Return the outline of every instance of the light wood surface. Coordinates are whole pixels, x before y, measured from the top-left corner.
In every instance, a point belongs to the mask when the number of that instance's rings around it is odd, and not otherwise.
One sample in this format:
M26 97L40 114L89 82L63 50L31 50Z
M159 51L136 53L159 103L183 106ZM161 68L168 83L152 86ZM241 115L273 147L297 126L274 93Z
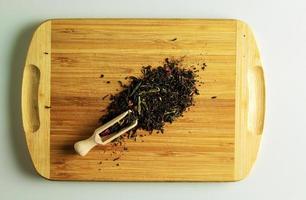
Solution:
M50 93L51 59L51 21L47 21L40 26L35 32L28 50L27 58L25 63L22 86L22 113L24 130L28 147L32 160L37 171L42 176L48 178L50 177L50 108L49 110L50 102Z
M235 145L235 180L240 180L247 176L256 159L263 129L264 116L265 110L265 91L263 71L258 49L253 35L250 28L244 23L237 20L237 65L236 86L237 90L236 97L236 122Z
M35 33L29 52L25 71L28 65L38 65L36 60L29 61L29 57L39 53L31 51L35 39L42 29L52 29L45 32L39 44L43 44L45 39L50 38L51 57L36 57L40 61L49 58L49 65L39 65L40 77L30 81L25 72L23 83L23 117L28 146L36 169L46 178L58 180L102 180L125 181L234 181L245 177L255 160L262 130L264 111L264 85L259 55L252 33L244 23L234 20L203 20L119 19L100 19L90 20L81 19L77 20L54 20L44 23ZM104 113L110 99L102 99L104 95L117 93L120 88L118 81L126 82L125 77L131 75L140 75L141 65L160 65L166 57L174 57L178 58L184 56L183 65L194 65L199 68L204 61L208 68L199 71L200 79L206 83L199 85L201 95L195 97L195 106L181 118L166 127L164 134L156 133L149 135L142 131L143 137L139 137L134 141L126 141L124 145L112 147L110 144L96 147L86 156L82 157L74 152L73 145L77 141L88 138L98 126L97 121ZM32 85L39 78L39 89L43 84L51 86L51 109L40 108L38 118L32 108L36 100L40 106L45 99L29 97L33 86L27 86L26 81ZM45 140L37 140L31 136L37 126L44 134ZM51 79L42 79L42 74L48 72L51 63ZM47 112L41 114L41 109ZM129 148L125 152L124 147Z

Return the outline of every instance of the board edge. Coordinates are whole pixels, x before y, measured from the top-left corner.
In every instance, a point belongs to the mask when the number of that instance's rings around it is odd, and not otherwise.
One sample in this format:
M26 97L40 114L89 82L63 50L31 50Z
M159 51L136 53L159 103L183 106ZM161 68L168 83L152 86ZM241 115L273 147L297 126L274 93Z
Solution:
M50 81L51 59L51 19L43 22L38 26L33 35L28 50L23 73L21 102L22 118L23 127L27 145L32 161L37 173L44 178L50 179L50 104ZM36 112L39 120L35 123L33 117ZM37 91L33 91L33 88L37 88ZM31 100L37 100L36 104ZM32 80L36 78L36 82ZM36 86L32 85L34 84L39 84Z
M265 105L265 92L263 92L263 114L260 119L262 125L259 129L257 134L251 133L248 129L248 109L249 103L248 96L249 98L248 89L248 69L258 65L262 71L262 67L259 51L253 32L247 23L241 20L236 20L237 25L236 38L236 95L235 102L235 170L234 181L239 181L245 179L250 173L255 163L260 145L261 138L263 130L264 115ZM263 81L263 87L264 85L264 78Z

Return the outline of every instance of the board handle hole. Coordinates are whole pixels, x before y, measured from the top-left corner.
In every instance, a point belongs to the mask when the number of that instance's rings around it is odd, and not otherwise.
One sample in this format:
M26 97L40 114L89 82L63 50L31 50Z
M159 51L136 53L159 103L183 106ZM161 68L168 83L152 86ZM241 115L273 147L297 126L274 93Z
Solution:
M40 76L41 76L39 68L37 66L30 64L25 67L24 74L24 78L25 80L23 84L23 91L22 95L23 101L23 110L25 118L24 125L25 131L30 132L36 132L39 128L40 127L39 110L38 102L39 90Z
M265 108L265 93L264 78L263 71L261 66L256 66L248 69L247 77L248 83L248 106L247 121L247 125L248 131L252 133L253 134L260 135L262 134L264 118Z

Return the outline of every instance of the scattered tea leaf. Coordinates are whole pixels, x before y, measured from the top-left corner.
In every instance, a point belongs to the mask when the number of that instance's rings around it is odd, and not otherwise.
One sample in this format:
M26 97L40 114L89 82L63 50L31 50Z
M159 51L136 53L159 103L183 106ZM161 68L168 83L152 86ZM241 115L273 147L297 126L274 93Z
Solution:
M115 161L119 159L121 157L116 157L118 158L114 158L113 161Z
M108 94L104 96L103 95L102 100L103 100L109 96L109 94Z

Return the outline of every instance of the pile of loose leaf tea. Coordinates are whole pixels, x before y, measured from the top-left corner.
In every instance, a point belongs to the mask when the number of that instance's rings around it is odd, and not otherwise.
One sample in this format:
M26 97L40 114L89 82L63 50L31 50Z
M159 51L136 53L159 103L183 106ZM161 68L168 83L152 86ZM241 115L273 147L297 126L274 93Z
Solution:
M123 85L120 80L119 82L123 88L123 90L117 94L110 97L111 102L107 109L107 114L101 117L100 121L102 124L111 120L120 114L128 110L132 111L128 116L112 127L103 132L101 135L106 135L117 131L129 125L136 119L138 119L138 125L128 133L128 138L135 138L137 134L137 129L142 129L151 132L155 130L163 132L165 123L172 123L177 118L183 115L187 108L193 105L193 96L200 94L196 87L197 77L195 70L188 69L181 67L181 60L166 58L163 65L155 68L150 66L142 67L142 77L136 77L132 76L127 78L131 81L128 85Z

